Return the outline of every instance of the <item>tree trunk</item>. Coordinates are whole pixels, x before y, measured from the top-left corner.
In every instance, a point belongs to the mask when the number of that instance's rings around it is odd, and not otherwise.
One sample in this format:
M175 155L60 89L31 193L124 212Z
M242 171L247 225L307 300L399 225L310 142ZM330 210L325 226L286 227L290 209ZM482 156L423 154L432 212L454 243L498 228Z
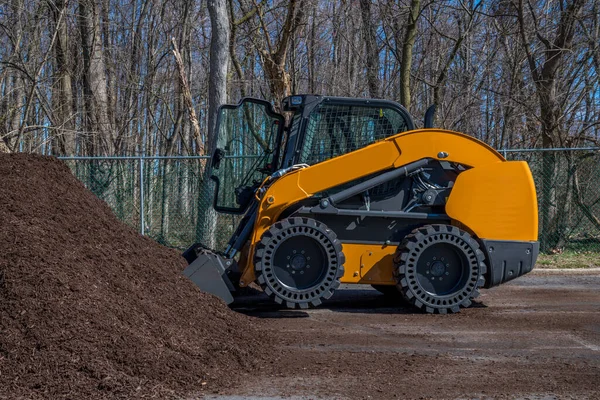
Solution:
M228 17L226 0L209 0L207 4L210 16L211 26L209 85L208 114L208 122L207 137L206 141L208 154L212 154L216 146L215 140L216 134L215 129L218 110L219 106L227 102L227 76L229 60L228 48L229 44L230 29Z
M417 32L417 20L420 13L420 0L412 0L411 3L406 26L406 30L402 50L402 57L400 69L400 101L402 105L408 109L410 109L411 103L411 93L410 89L412 62L413 55L412 54Z
M379 89L379 53L377 43L376 29L373 23L371 11L371 0L360 0L363 34L366 52L365 51L366 61L366 75L369 92L369 96L372 98L380 98Z
M99 18L99 4L92 0L79 0L79 14L84 66L83 76L86 125L88 133L92 137L89 143L89 149L90 155L108 155L113 153L113 126L110 121L108 110L109 106L107 81L105 63L103 55Z
M19 144L16 138L20 129L21 123L23 105L25 97L24 92L24 83L21 77L21 73L15 69L9 69L7 81L10 91L7 90L7 98L6 118L8 119L6 134L2 134L2 140L0 140L0 151L11 152L17 152ZM20 57L22 34L22 28L21 19L24 11L23 0L12 0L11 5L15 18L12 22L14 25L14 35L16 39L12 51L12 57Z
M136 129L128 130L120 130L116 122L117 107L116 106L115 84L116 74L113 57L113 51L111 37L110 0L102 0L100 12L101 30L101 34L103 49L104 74L102 75L105 79L106 97L106 117L109 124L109 130L108 137L110 137L113 154L117 154L121 155L126 149L123 143L123 137L132 133ZM135 106L132 110L134 114L131 118L137 119L137 109ZM151 2L148 0L144 0L145 5Z
M311 23L311 27L309 39L307 42L308 68L308 92L312 94L316 93L317 82L316 59L316 19L317 15L316 6L312 8Z
M58 24L55 28L57 32L57 36L55 44L55 54L56 70L54 91L52 96L55 115L55 127L53 152L58 155L73 155L75 152L75 126L74 121L75 117L72 112L73 108L72 84L71 71L71 56L69 46L69 39L66 20L59 17L67 5L65 0L56 0L52 9L52 16L54 24Z
M216 123L219 106L227 102L227 79L230 27L228 17L226 0L209 0L207 4L210 16L211 26L209 83L208 116L208 128L205 142L208 154L212 154L217 145ZM214 193L212 182L209 178L209 163L207 162L204 168L203 178L200 182L198 205L198 216L196 232L197 240L210 248L216 248L216 235L217 217L216 212L212 207L212 200Z
M205 143L203 143L200 133L200 128L199 123L193 104L191 89L188 83L182 57L178 49L175 39L172 39L173 51L178 69L180 87L184 102L189 114L189 118L192 124L193 134L197 148L196 149L197 154L202 155L206 154L205 147ZM175 137L177 132L174 132L172 136L173 140Z

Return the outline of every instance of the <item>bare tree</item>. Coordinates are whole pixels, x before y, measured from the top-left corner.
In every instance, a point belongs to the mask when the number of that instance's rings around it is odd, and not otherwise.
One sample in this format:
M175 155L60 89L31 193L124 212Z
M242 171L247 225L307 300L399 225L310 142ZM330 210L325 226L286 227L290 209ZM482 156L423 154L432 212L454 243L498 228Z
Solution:
M52 97L54 102L53 106L54 110L56 129L54 140L55 153L59 155L71 155L75 154L75 118L73 98L72 75L71 62L72 64L72 57L69 45L69 37L66 20L64 14L68 5L68 0L48 1L57 34L56 42L54 47L55 51L55 84L53 88L55 92Z
M24 13L23 0L10 0L10 7L12 14L12 18L6 24L13 27L13 31L9 33L6 42L10 45L6 47L10 52L5 55L4 60L4 65L8 67L3 72L3 79L6 89L3 98L2 104L3 112L4 132L0 132L0 151L7 152L15 151L18 145L17 135L19 131L22 114L22 106L24 99L23 81L21 77L24 67L17 68L17 63L21 54L23 34L22 17Z
M30 0L8 0L0 16L0 35L6 46L0 48L0 145L4 151L30 150L60 154L127 154L174 151L195 152L197 141L179 85L176 60L170 56L170 37L176 37L206 152L210 153L211 132L217 105L228 95L237 98L248 95L268 98L276 103L294 90L335 95L397 98L418 117L432 102L438 103L444 127L469 131L495 145L548 146L549 140L561 145L598 138L598 106L594 103L600 83L597 72L600 61L598 5L590 0L549 2L511 0L491 3L466 0L451 2L395 1L391 2L299 0L225 0L231 34L226 42L219 42L229 53L211 56L212 20L208 18L214 2L148 0L134 3L117 0ZM578 13L569 35L559 35L560 17L574 8L586 10ZM587 125L584 136L567 130L576 115L584 115ZM575 46L559 48L555 40L571 38ZM565 59L577 61L577 68L564 72ZM49 45L56 30L56 40L50 50ZM560 107L553 107L552 92ZM218 81L209 77L212 70ZM231 61L231 75L226 73Z
M459 3L463 12L454 12L458 31L456 37L447 36L453 43L450 51L448 55L442 62L442 66L437 75L437 77L433 86L433 104L439 107L442 103L442 94L447 77L451 66L454 62L457 55L464 41L471 32L477 15L477 9L483 4L480 2L476 3L472 1L467 5L460 1Z
M79 20L82 40L83 60L84 67L83 80L86 114L86 125L91 138L87 141L91 154L104 155L112 154L114 146L114 125L109 118L109 105L107 81L100 26L100 15L99 4L92 0L79 0Z
M280 31L276 35L272 35L272 31L268 27L265 17L265 10L262 4L258 4L257 0L253 0L254 6L258 10L257 15L259 27L263 34L261 38L256 40L257 49L261 58L263 70L269 84L270 92L271 96L277 107L283 98L291 94L291 86L290 75L287 69L287 63L288 51L293 37L298 31L304 17L304 0L289 0L287 7L284 21ZM272 39L277 37L276 42Z
M184 100L184 102L189 114L189 118L192 125L193 136L196 144L197 153L200 155L205 155L205 145L202 141L198 119L194 108L192 96L185 71L185 68L181 54L174 38L172 38L173 52L175 58L178 71L179 82Z
M407 19L404 39L402 47L402 58L400 68L400 103L408 109L410 109L411 104L411 94L410 90L413 53L413 49L417 33L417 21L420 14L420 0L411 0L411 2Z
M214 138L216 134L215 130L218 108L222 104L227 103L227 76L229 60L229 44L230 28L227 10L227 5L225 0L209 0L207 4L210 16L211 24L210 59L208 112L208 133L207 140L208 148L212 151L216 145Z
M219 106L227 102L227 75L229 59L229 46L230 28L226 0L208 0L208 7L211 23L210 57L208 121L207 138L206 142L211 155L217 145L217 139L216 124ZM208 174L205 173L200 190L197 232L198 239L208 247L215 248L215 234L217 218L216 213L207 200L212 198L212 189ZM206 173L210 170L207 164Z
M366 71L366 76L370 97L375 98L379 98L379 51L377 41L377 33L373 21L373 17L371 11L371 0L360 0L363 34L365 49Z

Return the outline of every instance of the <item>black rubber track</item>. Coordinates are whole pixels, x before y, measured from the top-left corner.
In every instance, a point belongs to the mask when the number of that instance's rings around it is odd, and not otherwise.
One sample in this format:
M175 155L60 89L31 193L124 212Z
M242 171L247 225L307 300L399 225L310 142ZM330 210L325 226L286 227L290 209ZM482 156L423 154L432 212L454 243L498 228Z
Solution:
M442 314L459 312L461 308L466 308L472 304L471 300L479 296L479 288L483 286L485 282L486 265L484 261L484 253L480 250L478 242L466 232L454 226L448 225L428 225L416 229L405 238L398 248L394 261L396 266L395 275L398 283L397 287L407 302L428 313L437 313ZM459 269L454 266L448 268L437 261L435 255L438 248L445 254L455 254L453 262L457 260L461 261ZM441 283L440 277L445 278L446 282ZM444 290L439 289L445 284Z
M345 257L342 251L342 245L333 231L324 224L309 218L292 217L282 220L272 225L263 235L257 246L254 259L256 279L263 289L276 303L284 305L289 308L306 308L319 306L323 300L331 297L340 284L340 279L344 273L344 267ZM313 256L312 260L304 258L305 251ZM301 270L303 275L299 276Z

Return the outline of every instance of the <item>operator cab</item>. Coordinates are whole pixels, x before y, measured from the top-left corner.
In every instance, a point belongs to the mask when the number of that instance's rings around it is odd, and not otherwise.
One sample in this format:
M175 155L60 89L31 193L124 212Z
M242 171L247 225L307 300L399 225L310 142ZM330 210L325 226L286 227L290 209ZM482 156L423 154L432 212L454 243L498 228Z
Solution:
M285 151L283 155L281 169L296 164L304 164L313 165L364 147L377 141L402 132L415 129L413 119L405 108L394 101L308 95L299 95L285 98L282 103L284 111L293 112L288 132L288 138Z
M282 111L291 113L288 126L283 115L276 113L268 101L246 98L236 105L224 105L220 107L217 123L217 148L213 154L211 165L212 171L211 179L216 182L214 206L216 211L231 214L243 214L247 209L257 189L265 178L277 170L299 164L313 165L361 148L395 134L415 129L413 119L405 108L394 101L308 95L298 95L285 98L282 103Z

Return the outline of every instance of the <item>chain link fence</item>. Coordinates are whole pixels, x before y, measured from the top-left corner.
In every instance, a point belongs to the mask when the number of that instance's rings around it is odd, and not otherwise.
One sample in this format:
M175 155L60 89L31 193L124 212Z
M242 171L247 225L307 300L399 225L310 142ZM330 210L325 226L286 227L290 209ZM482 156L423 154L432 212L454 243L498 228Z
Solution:
M587 251L600 252L600 148L579 148L578 149L512 150L502 151L508 160L522 160L527 161L533 174L537 192L539 213L539 236L542 253L552 253L566 251L586 252Z
M77 177L94 193L111 207L119 219L162 244L173 248L184 249L196 241L200 241L210 247L218 249L223 247L235 229L240 216L216 214L212 208L213 197L212 184L206 174L206 167L209 157L158 157L67 157L63 159ZM499 151L509 160L523 160L528 162L534 176L538 196L540 237L542 251L548 253L567 251L600 252L600 149L593 148L575 149L524 149Z
M212 208L213 197L212 184L206 175L206 167L209 157L63 157L63 161L69 166L75 175L84 185L112 208L118 218L143 234L166 246L183 250L195 242L200 241L213 248L220 248L225 244L237 225L240 217L228 215L217 215Z

